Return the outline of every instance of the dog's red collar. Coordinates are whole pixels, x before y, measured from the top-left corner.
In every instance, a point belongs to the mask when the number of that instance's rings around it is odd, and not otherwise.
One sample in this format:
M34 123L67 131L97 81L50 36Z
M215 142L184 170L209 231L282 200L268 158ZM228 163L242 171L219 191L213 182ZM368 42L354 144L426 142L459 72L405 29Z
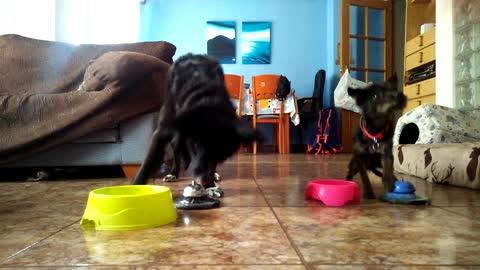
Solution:
M371 134L367 129L365 125L365 121L363 117L362 116L360 123L361 121L361 129L364 134L370 139L376 142L378 141L376 140L380 140L384 137L384 133L389 130L389 126L388 121L386 124L384 130L381 131L376 134Z

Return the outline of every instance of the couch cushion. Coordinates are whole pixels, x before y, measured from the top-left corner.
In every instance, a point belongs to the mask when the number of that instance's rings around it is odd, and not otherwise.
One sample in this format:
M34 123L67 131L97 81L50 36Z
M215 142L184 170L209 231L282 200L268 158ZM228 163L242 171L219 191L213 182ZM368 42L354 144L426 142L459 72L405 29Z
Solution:
M146 54L124 51L117 51L113 52L108 52L96 59L91 61L90 62L85 72L83 81L78 90L93 91L103 90L106 86L108 84L114 83L122 87L127 88L131 86L139 81L144 79L146 75L150 74L155 70L163 68L163 62L159 61L158 58Z

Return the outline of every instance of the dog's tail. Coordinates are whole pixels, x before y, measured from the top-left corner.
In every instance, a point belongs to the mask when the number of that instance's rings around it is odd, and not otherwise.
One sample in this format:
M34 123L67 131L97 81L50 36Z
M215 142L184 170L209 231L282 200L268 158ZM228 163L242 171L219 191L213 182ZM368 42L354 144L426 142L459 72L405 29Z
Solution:
M236 126L236 132L238 135L240 139L240 141L243 145L247 145L252 143L255 141L260 143L264 142L265 138L262 133L258 130L253 128L253 127L249 122L247 119L242 118L237 121Z

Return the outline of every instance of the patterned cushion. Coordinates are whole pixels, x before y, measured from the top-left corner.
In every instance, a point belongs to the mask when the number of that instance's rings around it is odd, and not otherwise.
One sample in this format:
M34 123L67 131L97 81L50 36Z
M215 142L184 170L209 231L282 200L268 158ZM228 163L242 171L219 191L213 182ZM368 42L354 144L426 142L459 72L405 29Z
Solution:
M394 156L394 167L396 171L421 178L427 181L439 184L451 185L465 187L475 189L480 189L480 166L479 162L480 150L480 141L471 143L452 143L430 144L416 144L396 145L393 150Z

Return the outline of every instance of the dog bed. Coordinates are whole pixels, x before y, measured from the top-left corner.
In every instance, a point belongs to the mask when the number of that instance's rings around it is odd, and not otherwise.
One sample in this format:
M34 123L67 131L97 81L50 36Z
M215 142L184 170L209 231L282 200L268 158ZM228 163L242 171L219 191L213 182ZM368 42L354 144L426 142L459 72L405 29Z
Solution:
M480 155L480 118L476 117L472 113L468 113L438 105L423 104L399 118L394 135L394 169L401 173L418 177L433 183L451 185L476 189L480 189L480 176L478 160Z
M467 113L454 109L438 105L427 104L423 104L399 118L394 135L394 144L412 144L417 143L421 144L444 143L455 143L480 141L480 119L471 113Z
M475 142L461 143L414 144L395 145L393 150L395 171L405 174L413 175L433 183L457 186L475 189L480 189L480 167L479 163L480 149L480 141Z

